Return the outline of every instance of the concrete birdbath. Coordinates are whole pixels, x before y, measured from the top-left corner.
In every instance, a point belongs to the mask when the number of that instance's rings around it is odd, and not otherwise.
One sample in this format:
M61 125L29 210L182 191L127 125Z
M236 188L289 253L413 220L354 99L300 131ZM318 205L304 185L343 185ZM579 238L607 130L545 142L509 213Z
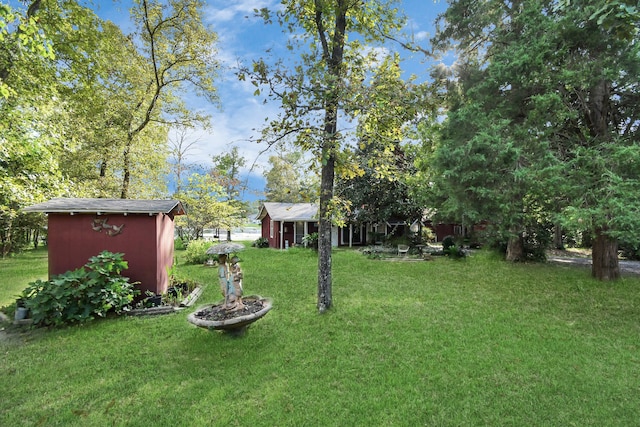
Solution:
M258 320L267 314L272 307L272 300L256 295L252 295L243 298L243 308L231 310L225 307L225 302L221 301L215 304L208 305L201 307L188 316L188 321L197 326L211 330L220 330L235 336L239 336L243 335L250 324Z
M255 295L245 297L243 290L243 274L240 264L240 259L236 256L229 258L230 253L244 250L244 245L233 242L224 242L212 246L206 250L207 254L218 255L217 277L220 285L220 290L224 300L214 304L202 307L188 316L188 321L198 326L212 330L221 330L234 335L243 335L249 325L264 316L272 307L271 300Z

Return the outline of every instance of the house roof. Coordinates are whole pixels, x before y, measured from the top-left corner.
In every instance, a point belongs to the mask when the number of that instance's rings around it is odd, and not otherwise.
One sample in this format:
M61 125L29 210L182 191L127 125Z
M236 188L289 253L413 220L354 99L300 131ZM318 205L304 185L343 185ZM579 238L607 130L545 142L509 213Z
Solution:
M261 208L256 219L261 220L268 214L273 221L318 221L318 205L311 203L287 203L265 202Z
M123 199L83 198L55 198L45 202L26 207L23 211L32 212L59 213L97 213L101 214L114 213L146 214L169 213L176 215L181 215L186 213L182 204L179 200L145 200Z

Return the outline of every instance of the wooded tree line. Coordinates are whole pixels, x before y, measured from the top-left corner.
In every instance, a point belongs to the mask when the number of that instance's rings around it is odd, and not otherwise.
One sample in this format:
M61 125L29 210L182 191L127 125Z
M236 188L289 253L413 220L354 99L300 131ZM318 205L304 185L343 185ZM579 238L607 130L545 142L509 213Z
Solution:
M640 232L640 165L638 84L640 60L638 49L639 8L634 0L452 0L438 22L438 31L428 46L420 45L404 32L406 21L395 0L283 0L279 10L257 10L267 24L277 24L290 35L291 60L264 58L247 63L237 75L256 84L256 94L281 106L279 115L270 118L258 140L273 146L287 139L313 158L320 184L308 179L278 196L301 195L302 200L319 200L318 308L323 311L331 307L331 224L375 204L371 217L382 219L397 207L416 217L426 207L438 209L439 219L468 224L488 220L495 243L504 245L508 260L523 260L547 243L551 229L592 237L594 276L611 280L618 277L617 243L637 245ZM202 25L200 0L135 1L132 15L137 31L129 35L73 1L40 0L17 12L4 5L0 9L0 140L0 218L3 243L21 218L20 207L58 195L97 197L157 197L166 194L162 176L167 170L167 136L171 129L208 122L188 109L181 98L188 87L215 103L215 33ZM402 76L402 55L407 49L427 55L433 60L453 51L458 59L450 66L441 64L432 68L432 81L422 82ZM284 153L271 159L274 168L298 161ZM275 182L268 190L273 197L285 187ZM219 179L221 198L229 197L229 188ZM210 189L210 183L198 182L190 196L196 196L197 188Z

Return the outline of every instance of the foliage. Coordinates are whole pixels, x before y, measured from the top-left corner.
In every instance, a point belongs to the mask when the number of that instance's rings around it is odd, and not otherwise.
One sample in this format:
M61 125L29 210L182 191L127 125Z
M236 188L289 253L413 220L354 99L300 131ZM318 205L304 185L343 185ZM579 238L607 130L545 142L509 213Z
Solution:
M233 212L225 221L224 227L227 231L227 237L230 241L232 227L241 225L245 218L248 210L248 203L241 200L241 196L247 188L246 183L241 180L240 173L240 169L244 167L246 163L246 159L240 155L237 147L233 147L230 151L219 155L212 156L213 166L210 173L214 180L223 188L226 198L225 202L232 208Z
M90 8L72 1L51 1L13 2L14 6L0 5L0 147L0 242L3 255L20 249L22 236L40 227L41 220L33 221L33 216L22 216L21 208L58 196L103 197L126 197L130 191L138 197L166 197L165 173L167 152L165 145L168 126L177 122L189 124L206 122L207 118L187 110L179 95L187 87L196 88L194 93L215 102L213 82L217 68L214 45L216 36L201 22L202 2L188 0L164 2L142 0L134 3L133 12L138 31L127 36L113 23L99 19Z
M229 229L239 223L239 217L240 207L228 198L223 187L219 184L213 176L209 174L194 173L188 179L188 183L183 186L183 192L174 195L185 207L187 214L176 218L176 226L181 237L193 240L200 238L205 228L212 228Z
M219 65L214 54L217 35L204 24L202 17L203 2L199 0L180 0L166 3L154 0L141 0L134 4L131 13L139 31L141 47L139 52L144 70L144 84L133 87L130 99L133 101L124 121L126 133L124 148L121 198L128 198L132 160L129 156L143 131L152 123L161 124L190 125L198 123L206 125L208 120L198 112L188 110L181 96L189 90L208 101L217 102L217 95L214 82Z
M269 247L269 243L268 239L264 237L261 237L257 239L252 243L252 247L261 248L267 248Z
M358 145L354 153L358 173L338 178L335 192L358 208L351 211L348 219L353 223L376 222L388 221L392 219L410 220L421 219L424 206L416 204L409 194L409 177L415 173L413 152L404 141L407 136L407 129L416 115L416 110L422 105L417 90L408 82L403 81L400 75L399 58L394 56L385 59L376 70L372 81L373 91L366 93L371 99L371 106L361 113L358 128Z
M304 245L311 248L315 250L318 250L318 237L319 237L317 232L312 232L314 233L307 234L303 236L302 241L303 245Z
M589 231L597 244L593 253L593 274L604 279L618 277L615 240L639 233L640 225L636 209L640 192L640 152L636 145L639 113L637 91L640 61L637 31L627 32L637 9L626 10L625 2L571 1L571 8L543 0L515 2L509 7L499 0L484 2L452 1L442 18L443 27L434 41L444 51L452 40L458 41L457 49L463 59L448 74L441 69L433 70L439 90L446 91L448 113L438 139L426 131L424 153L431 153L433 193L440 214L464 223L488 220L508 239L507 258L511 260L527 259L525 244L528 236L541 245L545 239L536 224L562 224L568 229ZM635 42L630 44L626 38L632 34ZM468 15L468 7L473 7L473 15Z
M185 239L184 239L180 237L176 237L174 240L174 250L182 250L186 249L187 245L185 242Z
M82 323L93 319L97 316L104 317L110 312L120 313L128 308L139 291L135 290L129 278L121 276L121 272L127 268L128 264L123 258L124 254L105 251L90 258L88 262L84 267L58 275L54 276L48 281L38 280L31 283L21 294L25 307L29 308L34 325L43 326L58 326L71 323Z
M456 245L456 243L454 237L449 235L450 236L446 236L442 241L443 252L444 251L448 251L451 247L455 247Z
M209 259L215 258L215 256L207 254L206 252L209 247L211 247L212 243L201 239L196 240L191 240L188 245L184 255L184 259L185 263L190 264L198 264L202 265Z
M304 203L315 202L318 198L318 180L316 174L311 171L305 172L305 167L303 163L303 153L299 151L291 151L289 152L280 152L269 157L270 169L266 170L264 176L266 180L265 189L265 201L289 203Z

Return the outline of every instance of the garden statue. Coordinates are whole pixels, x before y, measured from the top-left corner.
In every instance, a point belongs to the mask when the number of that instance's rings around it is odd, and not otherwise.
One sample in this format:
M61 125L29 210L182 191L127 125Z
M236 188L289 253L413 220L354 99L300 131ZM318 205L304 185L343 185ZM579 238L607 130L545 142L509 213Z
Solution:
M220 254L218 261L218 277L222 295L224 298L224 303L223 307L227 310L237 310L243 308L242 299L242 272L239 263L239 258L235 255L231 261L231 266L227 264L228 254Z
M250 295L243 298L243 274L240 264L240 259L234 255L228 264L229 254L244 249L243 245L231 242L226 242L212 246L207 250L207 254L219 254L218 261L217 275L220 287L224 300L217 303L208 305L200 308L188 316L188 321L198 326L213 330L221 330L236 335L243 335L249 325L264 316L272 307L272 300L255 295Z
M230 269L233 280L233 286L235 294L236 301L238 308L243 308L242 296L243 294L243 288L242 284L243 274L240 264L240 260L238 256L234 256L231 260L231 265Z

